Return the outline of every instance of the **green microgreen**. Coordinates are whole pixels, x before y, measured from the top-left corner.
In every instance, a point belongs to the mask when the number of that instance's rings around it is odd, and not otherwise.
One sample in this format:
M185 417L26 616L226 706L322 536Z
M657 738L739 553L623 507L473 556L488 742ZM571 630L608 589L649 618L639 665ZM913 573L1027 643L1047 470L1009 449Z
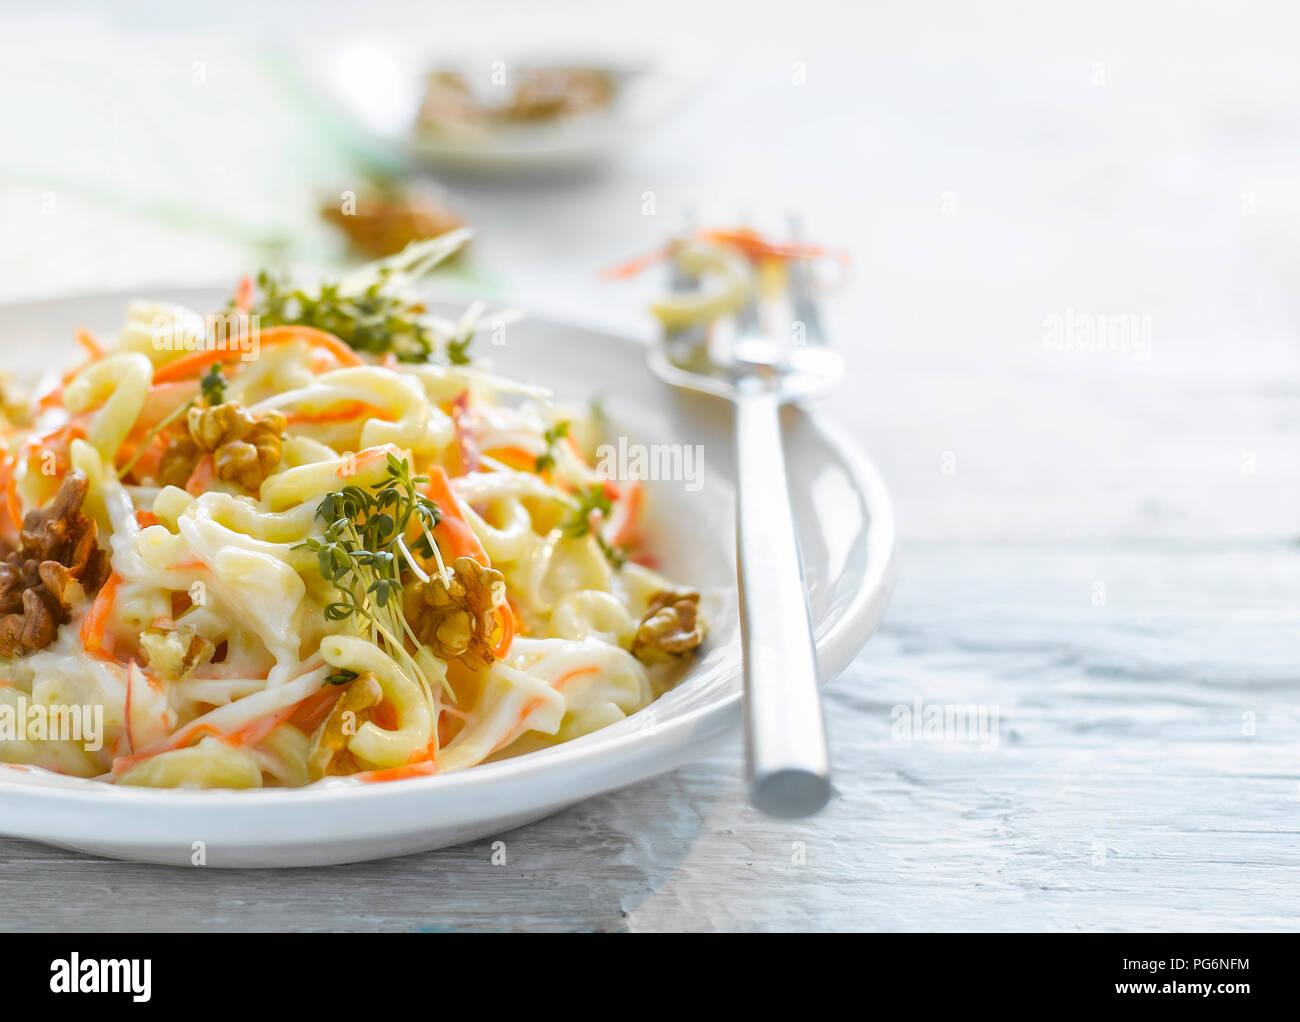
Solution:
M214 362L202 378L200 382L200 391L208 406L213 407L225 402L226 381L219 363Z
M305 325L331 333L357 350L377 355L390 353L403 362L428 362L435 351L435 329L426 317L424 304L412 295L412 284L461 247L473 232L461 229L436 238L414 242L399 254L370 264L345 278L310 289L293 287L288 281L263 271L257 275L258 296L248 311L262 326ZM447 358L454 364L469 360L465 352L469 339L464 339L455 353L448 345Z
M430 533L442 519L438 505L418 492L418 486L429 481L427 476L412 476L406 460L388 454L385 479L369 487L352 484L326 494L318 506L315 517L323 524L321 539L310 538L294 547L314 553L319 575L333 586L335 598L324 606L324 616L330 621L354 620L359 631L365 632L417 679L432 702L432 687L424 670L406 648L408 639L417 650L420 646L403 613L401 595L405 578L415 575L428 579L411 551L438 562L439 573L445 569ZM405 536L414 526L420 537L408 545Z
M568 421L562 421L546 429L543 435L546 448L542 454L537 456L535 463L535 470L539 474L546 470L554 468L556 463L554 449L557 443L568 436L570 424Z
M306 325L335 335L357 350L378 355L391 352L401 361L417 362L428 360L434 348L434 330L419 318L424 308L386 290L389 274L381 271L377 279L357 294L344 294L337 283L324 284L314 293L301 288L295 288L263 271L256 277L260 294L250 312L259 317L262 326Z
M473 333L461 338L451 338L446 345L447 358L452 365L462 366L472 364L472 359L467 351L473 340Z
M608 518L612 510L613 504L603 485L597 483L585 488L578 487L569 505L572 511L560 524L564 534L572 538L581 538L589 535L593 537L602 553L613 568L620 569L626 562L626 555L624 551L607 541L600 529L593 526L593 517Z

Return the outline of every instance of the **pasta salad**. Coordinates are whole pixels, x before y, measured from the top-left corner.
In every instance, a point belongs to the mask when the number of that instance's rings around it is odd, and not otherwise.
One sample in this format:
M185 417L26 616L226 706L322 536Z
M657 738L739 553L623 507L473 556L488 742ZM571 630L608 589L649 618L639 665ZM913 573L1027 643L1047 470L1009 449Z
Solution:
M82 331L85 361L21 398L6 381L0 483L0 761L123 785L208 788L301 786L328 778L380 781L459 770L585 735L642 709L675 680L705 636L697 591L674 586L654 570L641 536L641 484L604 478L591 466L603 421L598 409L564 407L539 388L497 376L472 356L474 337L512 322L477 303L455 322L430 315L414 292L417 279L469 237L458 231L416 245L335 282L301 290L267 274L241 282L228 308L214 312L136 301L110 344ZM103 722L97 742L67 732L74 708L95 708Z

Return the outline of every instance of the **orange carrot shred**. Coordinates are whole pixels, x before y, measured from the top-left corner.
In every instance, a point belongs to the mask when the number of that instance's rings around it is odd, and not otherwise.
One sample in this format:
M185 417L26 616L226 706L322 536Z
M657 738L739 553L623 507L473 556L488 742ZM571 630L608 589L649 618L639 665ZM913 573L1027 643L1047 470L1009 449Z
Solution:
M254 290L254 282L250 276L244 276L239 279L236 288L234 298L235 307L241 311L246 312L251 308Z
M185 485L184 489L195 496L200 496L210 488L215 477L214 459L212 454L205 454L199 461Z
M478 538L470 527L459 502L452 491L447 473L441 466L433 466L429 472L430 482L426 485L425 493L439 508L441 515L440 523L433 531L434 537L446 544L451 560L463 556L469 556L485 566L490 566L490 561Z
M103 357L105 350L98 340L93 332L85 328L81 328L76 333L76 340L86 351L91 360Z
M83 648L88 652L96 652L104 649L103 642L108 619L118 590L123 580L115 571L105 583L96 597L83 621L79 634Z
M495 612L501 628L501 637L491 651L496 660L504 658L508 653L513 641L515 629L515 622L513 609L508 604L497 608Z
M260 346L269 346L301 339L316 347L327 350L340 365L353 367L365 364L352 348L339 338L327 332L304 326L277 326L262 331L256 336ZM202 373L212 363L235 361L244 357L243 351L237 346L203 350L182 357L155 370L154 384L176 381Z
M363 772L353 775L359 780L366 783L379 783L399 780L416 777L434 775L437 771L437 766L435 762L426 760L420 762L384 769Z

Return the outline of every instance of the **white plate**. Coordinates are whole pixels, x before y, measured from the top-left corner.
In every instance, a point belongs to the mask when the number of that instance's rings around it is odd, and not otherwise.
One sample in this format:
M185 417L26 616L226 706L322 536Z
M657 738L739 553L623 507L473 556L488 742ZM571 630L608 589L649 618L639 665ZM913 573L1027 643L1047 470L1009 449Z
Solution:
M666 574L678 581L699 586L712 596L709 642L698 664L673 691L623 722L560 746L453 774L370 785L328 780L307 788L249 791L176 791L118 787L27 768L0 767L0 832L113 857L187 865L201 841L210 867L266 867L329 864L400 855L497 834L582 800L662 773L709 752L740 720L741 675L735 595L730 410L722 401L675 392L648 374L641 343L583 327L533 318L509 329L504 346L489 349L494 367L512 376L552 387L560 398L582 401L600 394L615 430L638 442L702 445L706 481L692 493L682 481L647 483L647 520ZM884 611L894 570L894 530L889 497L875 468L842 433L809 414L788 412L785 450L824 678L842 672L872 632ZM115 294L0 306L0 365L30 368L74 359L73 331L80 325L113 334L131 295ZM220 307L226 294L207 289L153 295L207 310Z

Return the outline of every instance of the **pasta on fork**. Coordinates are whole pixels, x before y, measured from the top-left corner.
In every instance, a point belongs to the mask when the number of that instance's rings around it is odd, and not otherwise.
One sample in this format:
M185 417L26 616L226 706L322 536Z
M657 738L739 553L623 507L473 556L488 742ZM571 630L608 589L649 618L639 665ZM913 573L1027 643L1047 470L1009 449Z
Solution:
M85 363L21 400L5 392L0 487L0 761L125 785L207 788L299 786L330 778L381 781L459 770L582 736L641 710L673 683L704 638L696 591L675 587L655 571L639 534L643 497L638 481L605 479L591 466L601 418L591 410L557 406L544 391L491 374L469 356L474 331L486 324L480 304L455 323L430 316L413 294L412 282L469 236L461 231L423 242L336 283L301 291L266 275L241 283L228 309L214 313L133 302L117 339L106 345L84 331ZM99 746L24 726L32 707L102 709L103 739Z

